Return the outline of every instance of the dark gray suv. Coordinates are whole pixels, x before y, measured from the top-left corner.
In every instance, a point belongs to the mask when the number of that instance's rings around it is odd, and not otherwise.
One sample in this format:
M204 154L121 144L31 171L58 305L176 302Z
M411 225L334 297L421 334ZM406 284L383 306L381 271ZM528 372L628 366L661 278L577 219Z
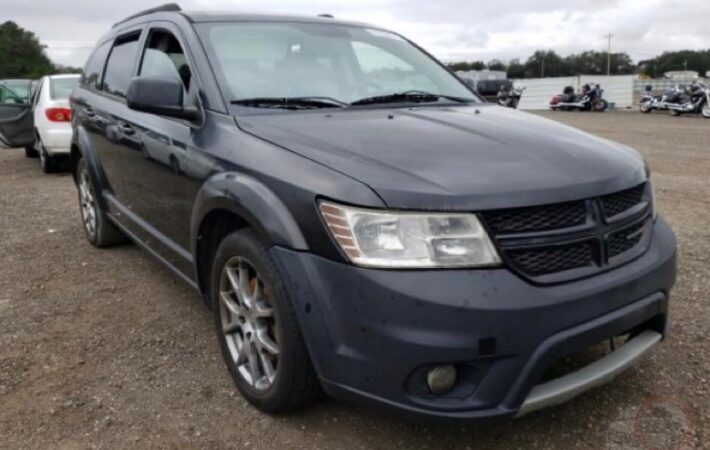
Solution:
M119 22L98 44L72 97L74 135L72 157L84 226L90 243L102 248L131 238L202 294L214 311L217 335L229 371L243 396L265 412L288 411L314 400L324 391L335 398L355 399L420 417L467 420L518 415L563 401L607 381L635 363L662 339L667 327L669 292L675 280L675 237L665 221L656 215L648 168L635 150L528 114L486 104L431 56L399 35L379 28L327 18L187 13L171 4ZM588 366L550 380L545 373L558 360L620 335L625 343Z

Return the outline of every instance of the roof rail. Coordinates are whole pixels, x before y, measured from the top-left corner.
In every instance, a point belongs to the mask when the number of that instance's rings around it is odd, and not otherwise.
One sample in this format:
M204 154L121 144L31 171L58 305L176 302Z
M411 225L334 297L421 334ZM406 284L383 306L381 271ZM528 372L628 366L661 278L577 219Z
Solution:
M329 14L319 14L318 17L323 18L328 18L333 19L334 17L333 15L328 13Z
M136 18L153 13L160 12L173 12L182 11L179 5L175 3L168 3L163 5L142 11L128 17L114 24L113 27L114 28L121 24L122 24Z

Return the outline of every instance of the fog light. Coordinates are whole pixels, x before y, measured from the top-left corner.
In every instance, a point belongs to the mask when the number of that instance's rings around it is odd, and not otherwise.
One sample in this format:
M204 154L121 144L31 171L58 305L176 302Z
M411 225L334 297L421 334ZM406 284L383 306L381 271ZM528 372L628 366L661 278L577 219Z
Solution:
M431 392L438 395L444 394L450 391L454 386L457 380L457 369L452 365L446 365L444 366L438 366L430 370L427 374L427 385Z

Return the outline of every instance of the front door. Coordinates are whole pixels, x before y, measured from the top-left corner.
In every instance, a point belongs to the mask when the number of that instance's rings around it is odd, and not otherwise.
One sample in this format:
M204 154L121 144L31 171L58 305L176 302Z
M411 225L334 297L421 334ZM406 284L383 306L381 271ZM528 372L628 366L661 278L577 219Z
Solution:
M27 98L20 95L4 84L0 83L0 147L8 148L25 147L31 146L34 142L33 123L33 116L32 107Z

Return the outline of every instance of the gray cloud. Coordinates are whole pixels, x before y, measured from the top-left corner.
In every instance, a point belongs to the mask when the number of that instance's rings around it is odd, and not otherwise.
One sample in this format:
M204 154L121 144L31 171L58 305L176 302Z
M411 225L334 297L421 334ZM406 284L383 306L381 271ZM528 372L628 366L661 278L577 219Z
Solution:
M664 51L685 48L710 48L710 35L707 31L707 19L710 15L710 3L706 0L539 0L507 0L498 2L461 0L442 0L426 2L407 0L364 0L337 3L330 0L262 0L258 2L243 0L186 0L180 2L185 10L236 10L313 15L327 12L343 18L365 21L397 31L409 37L443 60L524 58L537 48L551 48L563 54L589 49L604 49L607 41L602 37L610 32L614 34L614 50L628 52L636 59L651 57ZM1 0L3 16L35 32L48 47L47 52L54 61L68 65L82 65L96 40L115 22L137 11L163 2L159 0L122 0L118 1L74 0L67 2L52 0Z

